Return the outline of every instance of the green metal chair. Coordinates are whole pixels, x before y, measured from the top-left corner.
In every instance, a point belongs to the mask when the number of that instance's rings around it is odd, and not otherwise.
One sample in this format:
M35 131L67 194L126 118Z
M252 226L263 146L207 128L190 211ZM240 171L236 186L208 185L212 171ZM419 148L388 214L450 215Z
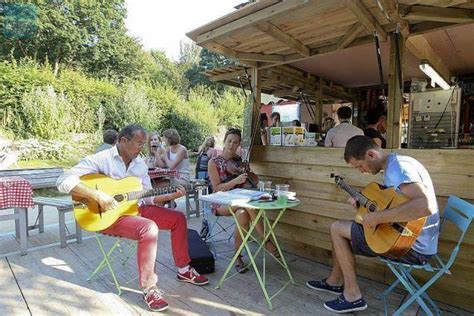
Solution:
M410 296L392 315L400 315L416 300L427 315L440 315L441 311L435 302L430 298L426 292L430 286L445 274L451 275L450 268L454 262L459 251L462 242L474 216L474 205L454 196L450 196L446 205L442 222L442 228L446 226L447 221L453 223L461 232L459 238L448 259L444 261L439 255L435 255L432 261L433 264L427 263L423 265L411 265L401 263L384 258L379 259L387 265L397 278L397 280L385 290L379 298L383 298L385 305L385 315L387 315L387 308L386 297L400 282L408 292ZM434 274L424 285L419 284L411 274L412 271L418 269Z
M102 260L96 268L88 278L87 281L89 281L106 267L108 267L109 271L110 272L117 290L118 295L121 295L121 288L113 269L114 264L112 263L117 259L121 259L122 267L126 264L136 251L137 245L135 241L122 238L115 236L108 235L99 233L96 233L95 236L96 241L103 256ZM117 239L112 246L108 251L106 251L102 242L100 239L100 236L109 236L117 238ZM115 254L116 249L119 252L120 256Z

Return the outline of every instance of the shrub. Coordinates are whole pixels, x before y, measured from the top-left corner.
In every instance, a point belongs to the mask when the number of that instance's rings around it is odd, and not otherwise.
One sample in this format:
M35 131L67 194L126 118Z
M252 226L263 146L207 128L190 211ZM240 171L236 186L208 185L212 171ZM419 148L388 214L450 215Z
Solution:
M227 90L221 95L216 99L217 109L216 111L218 116L219 120L218 124L228 127L233 127L242 128L244 120L244 109L247 105L247 100L240 91L232 90Z
M60 139L68 136L70 132L74 132L73 115L73 106L63 94L57 94L50 85L45 88L36 88L29 93L25 93L17 109L21 115L17 115L12 122L15 130L21 133L20 135L24 137L30 137L34 136L45 140Z

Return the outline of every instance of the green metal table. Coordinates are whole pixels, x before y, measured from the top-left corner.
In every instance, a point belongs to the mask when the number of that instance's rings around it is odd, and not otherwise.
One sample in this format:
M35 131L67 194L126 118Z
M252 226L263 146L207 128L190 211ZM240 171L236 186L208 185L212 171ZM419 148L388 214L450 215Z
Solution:
M254 270L258 281L270 310L273 310L272 300L290 284L295 284L293 277L284 256L282 250L274 233L275 228L287 209L297 206L301 202L297 201L289 201L281 203L277 201L269 202L261 202L257 201L247 202L236 202L229 206L230 212L234 218L239 233L243 240L241 245L234 255L223 275L217 284L215 289L218 289L223 283L237 274L236 272L229 276L228 275L242 250L245 248L249 257L250 263ZM285 282L281 288L271 295L268 292L266 284L266 252L286 270L289 279ZM257 214L255 219L251 224L248 231L243 230L238 224L237 216L231 211L232 207L252 208L257 210ZM260 240L254 237L252 234L257 224L262 217L264 225L264 238ZM279 254L281 258L277 258L265 249L265 243L272 237ZM257 267L256 258L263 248L262 271ZM272 224L267 216L268 212L279 212L276 218ZM249 241L257 241L258 247L254 253L249 246Z

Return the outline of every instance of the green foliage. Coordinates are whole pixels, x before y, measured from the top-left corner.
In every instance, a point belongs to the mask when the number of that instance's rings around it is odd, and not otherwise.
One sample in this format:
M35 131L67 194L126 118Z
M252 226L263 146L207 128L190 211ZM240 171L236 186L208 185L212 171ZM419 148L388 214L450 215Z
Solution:
M88 73L98 77L117 78L121 80L125 78L139 78L148 73L149 67L153 67L153 62L142 49L138 41L127 34L124 21L126 16L125 0L89 1L63 0L59 1L41 0L23 0L16 3L7 3L3 5L4 16L0 15L0 24L5 26L6 30L0 33L0 60L18 60L28 57L43 63L52 63L56 75L59 69L71 67L84 69Z
M36 88L29 93L25 93L17 110L23 116L16 116L12 123L16 131L20 133L24 137L28 137L35 136L41 139L49 140L62 138L71 132L74 132L73 115L73 108L72 103L61 93L58 95L50 85L45 88Z
M141 124L146 130L153 130L157 128L159 120L160 120L161 112L153 101L148 98L145 89L139 86L129 84L128 86L124 87L125 91L123 95L117 104L112 104L106 107L106 120L113 122L116 129L120 129L128 124L137 123Z
M246 105L246 100L242 93L238 90L234 89L229 89L219 96L216 101L217 105L217 112L219 120L218 124L228 127L236 127L241 129L243 127L244 119L244 108Z

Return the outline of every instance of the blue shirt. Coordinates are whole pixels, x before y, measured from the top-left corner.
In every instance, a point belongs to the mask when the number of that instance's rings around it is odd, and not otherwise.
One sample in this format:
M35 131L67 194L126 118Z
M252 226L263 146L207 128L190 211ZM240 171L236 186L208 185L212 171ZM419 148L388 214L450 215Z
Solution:
M399 155L395 153L391 153L388 157L384 175L384 184L388 187L394 187L399 193L400 191L399 185L406 183L422 183L427 190L428 199L435 204L436 209L436 213L428 216L425 224L419 236L412 247L416 251L422 254L429 255L433 255L437 253L440 219L439 214L439 210L435 193L431 178L424 166L415 159L407 156Z

